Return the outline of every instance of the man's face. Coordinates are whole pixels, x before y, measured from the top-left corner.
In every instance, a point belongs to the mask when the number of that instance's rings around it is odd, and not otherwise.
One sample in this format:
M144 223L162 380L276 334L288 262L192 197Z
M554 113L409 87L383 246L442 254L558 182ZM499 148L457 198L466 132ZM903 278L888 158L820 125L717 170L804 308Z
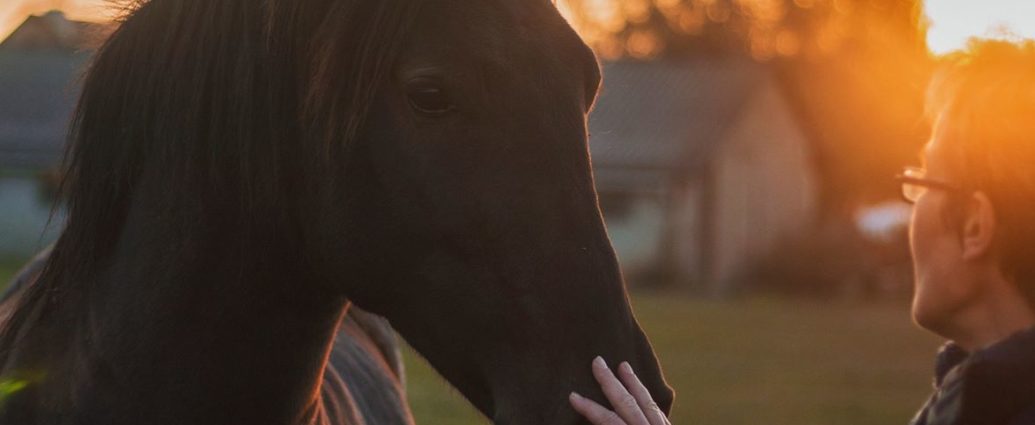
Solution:
M951 194L941 189L928 189L915 203L911 219L909 236L915 271L915 290L912 308L913 318L919 325L943 336L951 332L959 312L974 298L976 286L968 283L966 265L962 258L962 249L958 223L952 219L952 208L958 208L950 203ZM952 137L948 123L943 119L936 124L933 135L924 152L928 179L951 184L958 184L956 160Z

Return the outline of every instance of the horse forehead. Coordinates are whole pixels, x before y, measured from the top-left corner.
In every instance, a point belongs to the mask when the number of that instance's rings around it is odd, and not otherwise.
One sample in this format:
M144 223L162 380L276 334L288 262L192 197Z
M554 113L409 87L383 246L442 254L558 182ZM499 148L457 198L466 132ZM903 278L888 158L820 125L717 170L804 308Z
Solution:
M541 72L549 68L561 67L561 63L574 63L583 56L585 46L560 14L550 0L484 0L476 2L467 2L456 0L429 0L424 6L418 32L413 38L414 42L411 56L449 58L453 61L477 66L489 70L501 71L518 69L528 72Z
M476 2L453 0L431 0L425 4L424 15L429 17L437 15L447 23L448 29L457 32L458 36L479 41L487 47L517 47L514 43L532 45L554 37L567 25L553 4L548 0L484 0Z
M490 3L498 4L501 9L506 11L514 20L518 27L527 30L541 29L542 20L558 15L555 5L549 0L496 0Z

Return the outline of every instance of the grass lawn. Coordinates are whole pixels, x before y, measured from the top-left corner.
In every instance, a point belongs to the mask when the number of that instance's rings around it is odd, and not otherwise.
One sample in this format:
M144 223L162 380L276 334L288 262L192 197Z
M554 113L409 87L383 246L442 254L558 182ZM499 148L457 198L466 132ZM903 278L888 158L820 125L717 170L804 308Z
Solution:
M905 301L861 304L772 298L722 302L657 295L638 295L633 298L638 317L653 343L670 384L678 393L672 418L674 424L736 425L740 424L849 425L906 424L930 390L933 356L941 341L912 326ZM486 424L455 392L442 384L421 360L408 351L409 395L418 424Z
M930 385L933 355L940 341L911 325L906 302L865 303L825 302L775 298L728 301L712 301L665 295L641 294L633 296L637 315L653 343L670 384L677 392L673 423L719 425L757 424L780 425L868 425L905 424L924 400ZM409 398L419 425L446 425L487 424L456 392L447 386L416 354L406 350ZM0 261L0 285L5 284L21 265L18 261Z

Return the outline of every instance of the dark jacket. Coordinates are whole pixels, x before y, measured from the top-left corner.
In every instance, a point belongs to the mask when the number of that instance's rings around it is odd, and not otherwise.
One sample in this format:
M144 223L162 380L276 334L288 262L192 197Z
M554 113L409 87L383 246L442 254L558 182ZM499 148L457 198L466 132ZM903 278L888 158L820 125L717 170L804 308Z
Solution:
M910 425L1035 425L1035 328L1015 334L985 349L969 354L953 343L946 344L939 353L936 367L935 392L913 420Z

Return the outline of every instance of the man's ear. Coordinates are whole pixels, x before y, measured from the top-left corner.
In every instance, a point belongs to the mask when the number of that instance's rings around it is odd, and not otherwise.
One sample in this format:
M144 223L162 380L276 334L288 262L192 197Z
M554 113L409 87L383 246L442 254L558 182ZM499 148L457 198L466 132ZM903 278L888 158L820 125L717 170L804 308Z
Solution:
M962 230L962 259L967 260L974 260L979 259L989 254L993 248L993 244L998 225L994 208L989 197L983 192L977 191L968 198Z

